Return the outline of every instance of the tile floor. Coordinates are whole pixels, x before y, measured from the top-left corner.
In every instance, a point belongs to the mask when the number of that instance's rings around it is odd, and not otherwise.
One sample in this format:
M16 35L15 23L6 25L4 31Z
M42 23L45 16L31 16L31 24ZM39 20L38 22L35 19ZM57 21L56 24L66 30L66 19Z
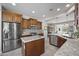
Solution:
M45 53L44 53L40 56L53 56L55 54L58 49L58 48L49 44L48 40L45 40ZM22 56L21 52L21 48L18 48L18 49L8 52L1 54L1 56Z
M45 43L45 53L40 56L53 56L56 52L58 49L58 48L52 45L50 45L48 40L46 40Z

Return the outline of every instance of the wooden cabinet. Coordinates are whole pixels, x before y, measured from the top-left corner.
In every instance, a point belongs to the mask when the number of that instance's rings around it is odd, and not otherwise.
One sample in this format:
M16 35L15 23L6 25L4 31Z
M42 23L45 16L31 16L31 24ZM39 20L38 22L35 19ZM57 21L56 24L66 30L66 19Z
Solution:
M21 23L22 19L22 16L18 14L7 11L3 11L2 16L2 21L11 22Z
M35 19L30 18L29 21L30 19L31 25L37 25L37 20Z
M65 42L67 40L59 36L53 35L48 35L49 37L49 43L52 45L59 47L60 48Z
M38 56L42 54L43 52L44 54L44 39L39 39L34 41L28 42L22 45L23 49L22 47L22 54L25 56Z
M42 28L42 22L38 21L37 24L37 25L41 30Z
M22 19L21 15L15 14L13 16L13 22L21 23Z
M42 22L38 21L35 19L30 18L31 25L35 25L40 29L42 29Z
M35 19L29 18L31 19L22 19L21 26L22 24L22 28L26 28L27 29L31 27L32 25L36 25L39 29L42 29L42 22L38 21Z
M22 28L26 28L26 24L24 20L22 18L21 26Z
M13 17L12 14L8 12L3 12L2 15L2 21L12 22L13 20L12 21Z
M61 47L65 42L67 40L61 37L57 36L57 47Z
M30 21L27 19L22 19L22 20L21 24L23 29L31 28L30 27Z

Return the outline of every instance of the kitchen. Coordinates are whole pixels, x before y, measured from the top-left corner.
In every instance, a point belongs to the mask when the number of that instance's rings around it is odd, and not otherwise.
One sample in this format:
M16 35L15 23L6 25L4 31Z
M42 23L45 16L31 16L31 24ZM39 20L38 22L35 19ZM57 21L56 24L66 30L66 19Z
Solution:
M46 3L40 4L42 3L37 4L39 3L34 4L30 3L18 3L14 4L6 3L2 3L2 32L1 49L1 56L64 56L79 55L79 53L77 52L79 48L78 49L79 44L78 44L79 42L78 37L79 39L78 30L78 25L79 27L78 18L78 13L79 9L78 11L79 4L69 3L70 4L64 3ZM57 7L54 7L55 6Z

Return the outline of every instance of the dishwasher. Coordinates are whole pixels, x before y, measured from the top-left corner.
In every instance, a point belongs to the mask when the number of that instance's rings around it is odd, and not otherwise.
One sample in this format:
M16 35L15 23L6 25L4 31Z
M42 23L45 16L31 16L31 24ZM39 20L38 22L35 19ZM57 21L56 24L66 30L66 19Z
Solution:
M57 36L55 35L50 35L50 39L49 40L51 45L57 46Z

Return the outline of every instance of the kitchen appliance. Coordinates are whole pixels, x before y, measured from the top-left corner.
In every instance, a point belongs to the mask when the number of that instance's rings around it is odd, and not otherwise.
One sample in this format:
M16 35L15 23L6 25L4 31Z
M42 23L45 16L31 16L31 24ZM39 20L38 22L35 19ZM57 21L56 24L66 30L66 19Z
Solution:
M57 36L55 35L50 35L50 44L56 46L57 46Z
M20 38L21 32L20 24L19 23L9 22L4 22L3 20L2 25L2 33L3 31L2 36L2 52L5 52L13 50L20 47L21 46L21 42Z

